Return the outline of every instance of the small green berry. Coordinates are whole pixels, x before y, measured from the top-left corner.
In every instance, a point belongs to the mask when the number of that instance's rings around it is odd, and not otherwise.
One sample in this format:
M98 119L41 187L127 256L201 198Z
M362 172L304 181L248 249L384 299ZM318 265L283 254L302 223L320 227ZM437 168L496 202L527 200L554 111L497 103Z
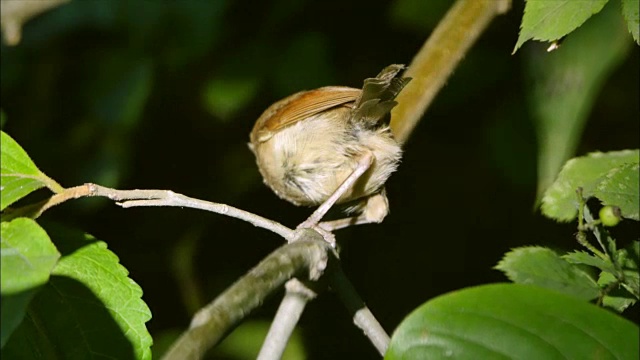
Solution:
M615 226L622 220L620 208L616 206L605 206L599 211L599 216L601 221L604 226L611 227Z

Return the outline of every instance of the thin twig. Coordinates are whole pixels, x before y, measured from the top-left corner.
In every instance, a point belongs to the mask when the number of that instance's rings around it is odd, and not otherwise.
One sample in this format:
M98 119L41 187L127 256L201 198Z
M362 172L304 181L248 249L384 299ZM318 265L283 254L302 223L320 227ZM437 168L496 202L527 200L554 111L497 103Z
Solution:
M317 294L297 279L293 278L285 284L285 294L282 300L257 358L259 360L277 360L281 358L284 352L289 339L307 303L311 300L315 298Z
M353 318L354 324L360 328L378 351L382 357L385 354L389 344L390 338L372 313L360 297L355 289L342 270L340 265L336 260L335 264L331 263L329 269L329 279L331 288L335 291Z
M316 231L308 229L301 229L296 231L296 241L283 245L269 255L248 273L237 281L211 303L197 312L191 322L190 328L181 335L164 356L164 360L200 359L206 351L222 339L226 333L249 313L263 303L266 297L281 286L288 280L306 269L309 273L308 278L316 281L326 268L329 255L333 250Z
M406 141L430 104L461 60L495 16L506 12L510 8L511 0L458 0L451 8L441 21L415 57L403 76L413 79L396 98L398 105L391 111L391 129L397 141L402 144Z
M212 212L243 220L257 226L271 231L291 242L294 238L294 231L275 221L260 216L225 204L215 203L193 198L168 190L117 190L90 183L66 189L62 192L54 195L41 203L21 209L17 209L8 216L24 215L31 212L30 216L35 218L39 216L45 211L68 200L84 197L106 197L116 202L120 206L127 208L145 206L161 206L193 208Z

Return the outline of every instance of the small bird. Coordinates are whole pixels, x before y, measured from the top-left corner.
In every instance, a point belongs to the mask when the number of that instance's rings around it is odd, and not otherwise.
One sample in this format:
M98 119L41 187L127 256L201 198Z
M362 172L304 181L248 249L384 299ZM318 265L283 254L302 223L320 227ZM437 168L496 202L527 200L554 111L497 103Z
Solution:
M402 152L389 127L390 111L397 103L393 100L411 79L398 76L404 65L389 65L374 78L365 79L362 89L338 86L330 86L296 93L275 103L265 110L256 122L250 135L250 148L255 155L259 169L265 183L281 198L299 206L322 205L303 225L315 226L334 203L354 203L346 212L358 214L352 217L321 223L322 228L329 231L356 224L381 222L390 210L384 189L385 182L398 166Z

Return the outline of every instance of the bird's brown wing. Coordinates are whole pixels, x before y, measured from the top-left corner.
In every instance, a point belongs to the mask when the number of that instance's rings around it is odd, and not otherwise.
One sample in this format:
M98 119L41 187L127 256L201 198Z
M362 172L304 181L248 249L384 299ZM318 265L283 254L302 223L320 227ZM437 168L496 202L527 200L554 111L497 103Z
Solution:
M361 90L353 88L335 86L333 87L326 87L297 93L276 103L266 110L256 124L252 133L256 140L260 141L264 141L271 137L273 133L280 129L327 110L335 107L352 103L360 96Z

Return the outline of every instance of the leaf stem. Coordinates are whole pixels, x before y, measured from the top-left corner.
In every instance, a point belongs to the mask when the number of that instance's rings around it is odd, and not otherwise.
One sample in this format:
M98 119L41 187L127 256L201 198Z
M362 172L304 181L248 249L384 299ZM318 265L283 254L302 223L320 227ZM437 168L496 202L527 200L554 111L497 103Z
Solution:
M45 174L41 172L40 171L40 176L39 178L45 185L49 189L56 194L62 193L65 189L65 188L61 186L61 185L51 178L49 177Z

